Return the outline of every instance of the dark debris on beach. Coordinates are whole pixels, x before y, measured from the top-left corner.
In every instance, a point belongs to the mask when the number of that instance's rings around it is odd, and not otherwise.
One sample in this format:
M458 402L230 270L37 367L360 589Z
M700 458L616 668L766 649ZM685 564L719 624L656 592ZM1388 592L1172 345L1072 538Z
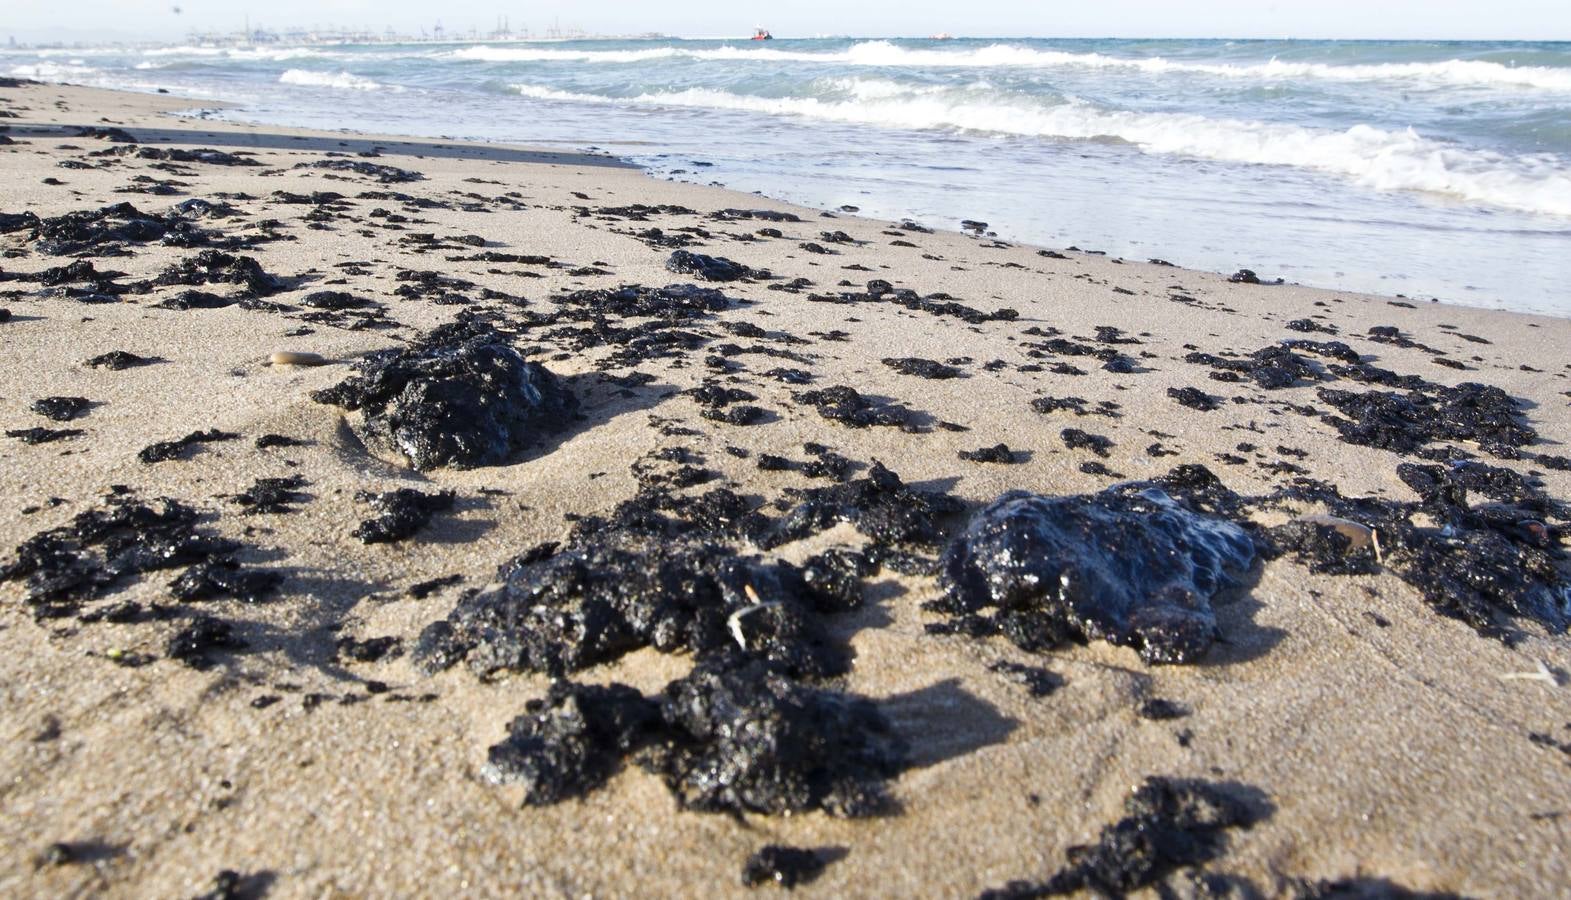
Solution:
M662 419L662 447L630 464L637 490L610 511L573 514L560 538L516 553L493 574L412 571L390 597L442 605L418 636L331 637L331 663L370 666L405 654L426 678L457 667L487 681L517 673L550 678L544 695L526 701L485 752L483 774L536 807L586 797L629 768L662 783L682 810L732 815L897 816L893 780L915 763L888 705L848 689L856 655L846 630L877 605L868 588L884 573L936 579L941 595L922 606L926 633L987 658L975 641L1035 662L1069 644L1101 641L1133 649L1146 664L1202 664L1225 635L1216 608L1250 587L1263 560L1284 559L1321 577L1397 576L1436 612L1504 642L1571 627L1571 586L1564 547L1571 511L1523 469L1571 467L1541 446L1524 401L1480 380L1448 384L1382 367L1352 344L1423 353L1443 370L1479 369L1388 325L1358 336L1316 315L1286 321L1291 338L1248 351L1195 349L1169 359L1152 336L1105 325L1082 337L941 292L918 293L902 274L860 264L861 239L772 210L575 206L579 221L626 224L684 284L570 285L530 299L485 285L478 268L520 279L561 272L580 279L607 275L612 263L562 260L433 224L423 213L526 208L520 195L415 197L390 187L426 181L416 170L336 156L279 171L383 186L358 193L274 191L264 202L299 207L306 227L383 233L400 254L437 253L477 268L457 274L395 266L397 289L377 295L340 275L372 273L378 262L275 275L251 251L288 236L250 217L258 198L225 194L154 209L146 198L59 214L0 213L7 246L60 264L0 276L17 297L62 297L89 315L101 304L141 303L167 319L253 313L288 317L292 327L384 328L399 342L360 358L347 378L310 396L350 414L347 434L420 472L511 465L551 451L607 405L677 402L701 423ZM0 569L36 619L146 629L165 658L197 670L227 668L260 632L244 610L288 593L292 569L252 540L317 500L304 473L248 476L209 504L113 489L95 504L23 541ZM1028 406L1043 417L1095 421L1119 439L1075 426L1055 430L1083 473L1122 481L1097 492L970 497L945 481L907 483L892 466L798 438L778 453L727 445L733 461L786 480L757 497L728 479L698 437L734 435L737 444L787 418L833 433L878 427L920 457L943 430L990 434L946 458L957 476L1017 472L1058 449L932 417L874 385L920 400L973 379L1031 376ZM1242 444L1222 461L1272 472L1274 490L1242 496L1198 464L1126 483L1129 406L1067 395L1065 380L1118 379L1122 390L1164 366L1228 393L1170 386L1164 399L1224 425L1234 407L1268 408L1333 439L1381 454L1415 500L1348 496L1298 467L1307 452ZM1238 785L1153 776L1128 796L1122 815L1045 879L1012 882L984 897L1037 897L1085 890L1115 896L1203 870L1270 809L1261 792ZM819 306L854 323L871 310L1010 337L993 362L890 355L867 385L819 368L826 350L859 340L838 327L796 336L773 324L760 298ZM370 514L350 534L392 555L455 529L478 498L451 489L398 487L353 495ZM91 127L80 136L113 144L80 160L96 167L147 163L187 179L190 165L259 168L254 153L146 146L121 129ZM837 852L769 844L745 861L742 884L791 888L817 879ZM791 279L701 249L786 239L835 276ZM207 427L136 453L150 478L178 459L188 472L239 434ZM686 672L650 693L601 678L597 668L648 650L681 659ZM984 669L1029 702L1051 703L1069 681L1049 666L996 659ZM8 428L17 453L67 452L94 439L85 428ZM85 396L24 399L31 416L92 427L108 416ZM1388 881L1293 882L1295 896L1407 896ZM71 364L97 380L166 360L115 349ZM108 262L155 246L180 250L179 260L138 281ZM1189 705L1147 696L1131 710L1147 729L1192 714ZM394 318L401 303L453 308L452 320L419 333ZM312 446L312 440L268 432L223 454ZM1266 529L1253 516L1295 504L1327 511ZM129 584L157 577L158 603L117 598ZM190 185L147 178L126 189L156 197ZM831 544L786 562L790 546L812 538ZM886 234L917 237L927 230L910 223ZM293 468L295 454L255 454ZM1174 453L1144 438L1150 458ZM1246 269L1233 282L1267 284Z

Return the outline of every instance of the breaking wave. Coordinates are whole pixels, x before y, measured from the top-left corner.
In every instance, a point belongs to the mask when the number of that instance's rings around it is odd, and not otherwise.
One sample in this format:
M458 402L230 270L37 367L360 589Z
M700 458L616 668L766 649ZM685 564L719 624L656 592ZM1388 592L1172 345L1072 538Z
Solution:
M8 74L13 77L32 79L48 82L78 82L101 75L101 70L81 64L78 60L68 63L55 63L49 62L15 65L9 69Z
M519 95L542 100L742 111L913 130L953 130L1074 141L1124 142L1146 153L1237 163L1288 167L1348 177L1368 188L1383 191L1421 191L1527 212L1571 216L1571 172L1551 156L1511 156L1478 149L1465 149L1424 138L1411 129L1395 131L1360 124L1342 131L1177 113L1112 111L1072 98L1051 105L1036 98L993 90L984 84L961 88L907 89L891 82L857 79L832 79L816 83L819 96L761 97L708 89L693 89L618 97L574 93L533 85L514 85Z
M381 89L385 86L373 80L342 71L338 72L321 72L297 69L289 69L278 78L279 82L284 84L349 90L372 91Z
M198 57L261 61L283 61L306 58L317 58L332 55L326 50L310 47L279 48L265 47L205 47L182 46L151 48L141 51L144 57Z
M631 63L670 58L735 61L792 61L879 67L961 67L1078 68L1128 70L1156 74L1198 74L1224 78L1275 81L1313 79L1348 82L1400 81L1439 86L1515 87L1571 92L1571 67L1515 66L1480 60L1340 65L1272 60L1262 63L1240 64L1183 62L1157 57L1137 58L1036 49L1004 43L963 50L942 50L903 47L888 41L862 41L844 50L815 52L735 47L693 49L669 46L631 50L596 50L502 47L482 45L451 51L450 58L494 62L574 62Z

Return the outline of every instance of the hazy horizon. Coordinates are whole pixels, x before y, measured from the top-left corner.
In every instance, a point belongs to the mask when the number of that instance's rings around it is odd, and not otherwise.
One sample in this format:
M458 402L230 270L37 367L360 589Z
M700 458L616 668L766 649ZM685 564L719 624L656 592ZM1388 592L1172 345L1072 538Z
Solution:
M430 33L438 22L456 39L477 28L484 36L505 16L515 33L528 28L538 36L554 24L599 35L658 33L689 39L744 37L755 25L771 28L777 37L924 37L937 33L979 38L1284 39L1316 40L1571 41L1571 4L1538 0L1502 0L1487 7L1459 0L1400 0L1376 6L1359 0L1325 0L1312 4L1259 3L1240 0L1203 0L1180 8L1125 0L1106 0L1092 8L1059 8L1013 0L984 0L966 5L963 16L948 4L915 4L876 0L852 7L820 0L782 5L701 0L664 6L599 0L521 4L457 2L443 5L439 14L412 0L278 0L264 5L173 0L80 0L64 13L59 4L40 0L12 0L0 36L30 43L64 41L176 41L191 31L239 31L248 21L252 27L393 30L406 34Z

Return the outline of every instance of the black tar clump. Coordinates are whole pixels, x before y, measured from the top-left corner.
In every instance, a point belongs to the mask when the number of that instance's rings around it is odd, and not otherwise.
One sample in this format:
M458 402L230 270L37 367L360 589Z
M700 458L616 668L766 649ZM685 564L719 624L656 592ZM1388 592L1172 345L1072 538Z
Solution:
M296 164L295 168L307 167L353 173L370 177L384 184L403 183L424 180L425 176L418 172L381 164L370 163L360 160L328 159Z
M412 536L429 521L435 513L450 509L455 501L455 493L450 490L429 494L408 488L401 488L393 491L377 493L361 492L356 498L371 505L379 515L361 522L352 534L366 544L396 542Z
M882 363L900 373L924 378L940 380L958 378L964 375L964 370L934 360L917 357L907 357L905 358L883 358Z
M1401 393L1373 391L1363 393L1321 388L1317 396L1343 414L1325 417L1348 443L1385 449L1404 454L1419 452L1435 441L1473 441L1494 455L1512 459L1519 454L1517 449L1538 439L1534 429L1521 422L1518 402L1499 388L1470 382L1452 387L1425 384L1423 388Z
M891 805L882 788L884 780L897 774L905 757L904 747L874 703L866 699L803 685L764 661L734 658L702 662L693 672L667 686L660 708L668 739L651 748L643 763L646 769L660 773L683 807L700 810L780 814L820 809L837 816L860 817L887 812Z
M213 658L214 652L240 649L246 646L245 642L233 635L232 624L209 616L197 616L185 627L172 636L166 648L168 656L198 670L210 669L216 662Z
M230 499L242 507L245 514L283 514L295 512L295 505L311 498L300 489L308 485L308 481L301 475L257 478L247 490ZM257 446L262 447L273 445L258 437Z
M1227 358L1196 351L1188 354L1183 358L1189 362L1213 367L1212 379L1237 383L1247 378L1262 388L1274 390L1295 386L1302 382L1321 381L1321 375L1309 361L1295 353L1287 345L1273 345L1258 350L1246 357Z
M20 440L26 444L32 445L48 443L80 436L86 432L80 429L57 429L42 427L34 427L25 429L12 429L5 432L6 436Z
M212 237L178 214L165 215L145 212L128 203L120 203L94 210L82 210L40 220L34 217L26 224L31 227L31 238L40 252L57 257L105 247L159 241L168 246L185 247L204 245L211 241Z
M64 422L72 420L80 416L92 407L92 402L85 398L72 396L56 396L38 399L29 406L36 413L54 421Z
M748 500L723 487L687 496L672 491L704 483L712 474L693 465L690 452L672 448L633 464L641 483L640 493L609 514L580 520L566 546L550 544L530 550L502 568L498 584L462 598L447 618L427 627L414 652L415 663L432 672L465 661L480 676L508 670L563 675L645 647L704 658L734 652L776 664L796 678L819 678L845 672L850 650L829 637L821 617L854 608L861 600L861 578L878 569L870 555L847 549L827 550L804 561L802 568L735 549L737 540L772 546L849 521L884 547L878 563L896 565L905 552L887 548L894 543L939 541L938 517L957 510L958 502L946 495L909 489L891 472L876 464L868 479L798 493L798 502L777 527Z
M231 558L209 558L192 566L169 584L171 595L184 602L202 601L231 597L249 603L261 602L274 593L283 580L282 572L265 569L247 569Z
M746 266L724 258L699 254L684 250L677 250L671 255L666 264L666 268L673 273L688 274L705 281L720 282L734 281L760 274Z
M980 462L1004 464L1013 464L1021 461L1019 456L1003 442L991 447L985 447L972 451L959 450L958 457L962 460L976 462Z
M1206 782L1150 777L1125 801L1125 818L1103 828L1097 844L1070 848L1067 866L1043 882L1018 881L981 894L989 900L1018 900L1066 894L1086 890L1099 895L1118 896L1162 881L1173 869L1205 863L1217 857L1224 850L1227 829L1251 827L1256 820L1251 811L1216 785Z
M816 850L778 845L767 845L750 856L744 865L741 878L743 885L749 887L771 884L788 889L813 881L821 874L826 866L826 861Z
M264 271L257 259L216 250L207 250L167 269L153 281L158 285L198 285L214 283L242 284L248 296L259 297L268 296L284 289L285 285L281 279Z
M240 435L215 429L209 430L193 432L179 439L156 442L139 451L138 458L144 463L150 464L186 458L191 450L201 444L236 440Z
M605 783L629 757L662 778L684 808L713 812L781 814L820 809L837 816L862 817L889 810L882 782L898 773L904 759L903 745L872 701L801 684L774 665L737 654L700 663L690 675L669 684L659 699L648 699L626 685L590 686L557 681L543 700L534 701L509 726L509 737L489 750L486 772L494 781L523 783L527 804L542 805L581 795Z
M110 498L103 506L78 513L69 524L38 533L16 548L16 560L0 568L0 580L25 579L28 600L39 615L57 615L72 611L81 603L98 597L122 581L140 574L184 566L238 550L239 544L198 529L198 512L177 501L162 498L144 503L125 493Z
M1396 474L1421 497L1416 504L1373 498L1343 498L1333 486L1304 482L1292 491L1325 504L1332 515L1363 524L1377 535L1382 554L1377 560L1372 546L1352 549L1349 540L1334 528L1309 520L1270 529L1272 551L1291 554L1312 571L1334 574L1370 574L1385 567L1411 585L1439 613L1463 621L1483 635L1511 642L1522 636L1516 619L1531 620L1553 634L1563 633L1571 624L1571 580L1564 575L1566 556L1562 544L1571 510L1513 471L1475 461L1461 461L1445 464L1399 464ZM1472 503L1469 493L1495 496L1498 502ZM1421 512L1427 520L1414 521Z
M827 639L813 605L814 590L793 566L745 558L707 541L658 539L622 532L593 539L546 557L515 565L499 585L461 600L448 618L425 629L415 652L416 661L429 670L447 668L463 658L480 675L507 670L563 674L616 658L641 646L702 656L734 649L774 661L798 675L814 677L842 673L849 663L846 653Z
M1358 877L1316 881L1296 880L1287 885L1287 896L1295 900L1462 900L1462 895L1443 892L1415 891L1383 878Z
M887 426L908 429L915 427L914 415L911 411L897 404L878 401L865 396L849 386L838 385L794 394L794 400L813 406L822 417L855 428L864 428L872 426Z
M799 500L785 515L766 542L775 545L804 538L828 529L841 522L847 522L878 544L889 545L910 543L929 544L940 540L943 534L942 519L961 511L960 501L946 494L912 488L904 484L898 475L875 460L866 477L827 487L788 492Z
M1513 633L1504 620L1510 616L1530 619L1559 634L1571 626L1571 582L1561 573L1565 556L1555 532L1543 521L1551 516L1564 520L1568 510L1534 490L1527 490L1518 502L1475 506L1468 504L1468 486L1489 487L1482 469L1495 469L1479 463L1462 463L1449 466L1402 464L1397 474L1421 496L1420 507L1440 524L1441 528L1419 528L1408 519L1387 524L1381 530L1383 545L1389 543L1390 564L1440 613L1462 620L1488 636L1509 637Z
M156 357L141 357L126 351L116 350L90 358L84 364L90 367L99 368L106 368L112 371L119 371L131 368L153 364L162 360Z
M334 387L312 393L313 400L364 412L363 436L371 443L403 454L415 468L423 470L444 466L467 468L502 464L540 438L565 428L577 410L577 401L552 373L536 363L526 361L499 332L482 323L463 321L441 326L406 348L374 352L356 365L359 372Z
M659 705L629 686L614 684L605 687L556 681L545 698L527 702L524 714L510 722L508 737L489 749L485 775L498 783L522 783L525 788L524 803L544 806L587 793L605 783L622 766L623 759L650 741L659 729Z
M1048 497L1010 491L978 513L944 553L940 578L946 595L928 606L953 618L929 629L941 633L1002 634L1025 650L1043 651L1070 640L1100 640L1135 647L1148 663L1187 663L1200 658L1216 638L1216 621L1208 600L1220 590L1237 585L1256 557L1251 535L1227 520L1198 512L1169 494L1161 482L1120 484L1095 495Z

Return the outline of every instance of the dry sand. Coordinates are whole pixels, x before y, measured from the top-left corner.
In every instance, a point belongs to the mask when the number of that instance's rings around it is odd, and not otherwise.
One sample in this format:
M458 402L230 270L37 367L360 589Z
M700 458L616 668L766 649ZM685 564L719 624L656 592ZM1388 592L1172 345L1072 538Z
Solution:
M913 764L890 785L901 813L870 820L682 812L659 779L631 766L585 798L537 808L479 776L487 749L548 681L523 674L484 683L462 667L426 678L404 656L372 664L335 661L337 635L414 637L517 552L567 533L565 515L606 512L638 489L629 463L670 443L692 447L739 492L765 499L815 483L795 472L764 473L725 446L803 459L802 442L817 441L978 505L1011 488L1064 495L1099 490L1117 479L1080 470L1094 456L1065 448L1058 431L1074 425L1113 439L1106 467L1129 479L1158 476L1180 462L1204 463L1241 494L1281 485L1278 444L1305 451L1290 461L1354 494L1412 500L1390 452L1345 444L1333 428L1278 403L1316 404L1313 386L1263 393L1208 379L1186 352L1251 351L1296 334L1284 322L1315 316L1378 365L1443 383L1482 380L1521 398L1548 454L1571 442L1570 321L1285 286L1238 285L1211 274L1069 252L1064 260L958 233L891 235L889 223L792 207L724 190L661 182L602 157L257 128L167 116L188 100L28 84L0 90L13 144L0 147L0 211L53 215L125 200L147 209L231 191L244 218L211 224L240 233L271 217L291 239L244 251L306 292L328 284L385 302L398 329L345 330L261 311L153 309L174 287L100 306L52 297L28 283L1 284L0 427L50 425L27 408L36 397L79 394L96 402L76 439L32 446L0 440L0 549L68 520L117 484L196 505L288 580L271 603L208 602L250 645L203 672L160 657L179 621L117 624L34 618L19 581L0 586L0 896L181 896L202 892L227 868L270 896L679 896L739 894L742 860L765 843L845 849L803 896L970 896L1013 879L1044 878L1118 816L1127 791L1149 774L1199 777L1254 787L1269 798L1270 813L1206 868L1246 890L1279 895L1296 879L1384 878L1413 889L1491 897L1564 895L1571 880L1571 755L1530 740L1532 732L1571 742L1571 642L1534 628L1514 648L1438 614L1395 575L1319 576L1287 558L1266 563L1248 592L1218 607L1223 640L1199 665L1147 667L1132 650L1095 642L1034 657L1003 641L924 634L934 579L878 574L860 611L832 621L857 654L844 688L876 699L910 745ZM792 387L752 375L779 362L744 356L739 379L775 417L747 428L706 422L686 390L710 375L698 351L689 365L644 364L656 382L625 395L589 377L605 352L565 353L537 344L535 358L582 383L586 420L548 453L506 466L416 473L366 454L338 409L307 398L349 374L342 361L315 368L270 366L273 351L303 351L347 361L452 319L460 308L394 297L397 267L446 271L545 308L565 289L688 281L663 269L668 253L628 235L647 228L709 230L694 248L817 285L797 295L758 282L719 285L728 295L756 302L719 316L804 338L817 386L847 383L972 430L846 429L789 400ZM1023 329L1035 326L1085 338L1104 325L1138 336L1139 373L1117 375L1082 357L1083 377L1024 370ZM349 532L368 513L355 491L409 485L458 491L460 507L405 543L363 546ZM190 164L179 175L132 157L95 169L57 166L115 144L41 125L125 126L150 143L254 151L263 169ZM807 294L872 277L1021 318L974 326L885 304L807 303ZM639 224L578 211L636 203L794 211L781 239L746 242L727 236L771 225L659 213ZM476 205L478 212L351 199L347 215L315 231L272 191L388 191ZM489 250L553 256L565 268L445 261L454 251L415 254L398 240L411 232L484 236ZM298 474L312 498L292 514L243 517L227 498L260 477ZM427 180L394 186L292 165L370 146ZM657 691L692 662L644 649L580 676ZM143 446L214 426L243 436L155 466L137 461ZM963 379L924 381L879 364L882 356L969 357ZM195 252L151 244L96 264L144 278ZM1029 402L1043 393L1121 403L1119 419L1036 414ZM1000 659L1047 666L1067 683L1042 699L987 668ZM1392 325L1468 368L1437 366L1434 353L1366 341L1376 325ZM111 373L81 363L111 349L166 358L163 364ZM960 462L956 453L1002 442L1031 456L1020 466ZM168 574L153 573L113 597L169 606ZM1149 696L1177 700L1193 714L1167 723L1139 719L1134 709ZM115 193L138 174L187 183L172 197ZM1166 388L1196 386L1225 401L1207 414L1175 404ZM69 261L28 252L2 260L5 272L31 272ZM798 247L836 229L857 241L820 256ZM37 860L52 842L72 843L82 861L54 866ZM466 581L418 600L410 584L455 573ZM301 448L255 450L264 432L308 439ZM369 215L377 207L423 221L390 231ZM1571 497L1571 475L1544 473L1548 494ZM658 425L673 419L701 434L672 439ZM811 547L857 540L844 525ZM1549 680L1504 679L1544 663ZM114 654L156 657L144 666L116 665ZM1154 459L1144 449L1157 440L1179 455ZM366 690L380 680L404 703ZM365 260L364 275L332 267Z

